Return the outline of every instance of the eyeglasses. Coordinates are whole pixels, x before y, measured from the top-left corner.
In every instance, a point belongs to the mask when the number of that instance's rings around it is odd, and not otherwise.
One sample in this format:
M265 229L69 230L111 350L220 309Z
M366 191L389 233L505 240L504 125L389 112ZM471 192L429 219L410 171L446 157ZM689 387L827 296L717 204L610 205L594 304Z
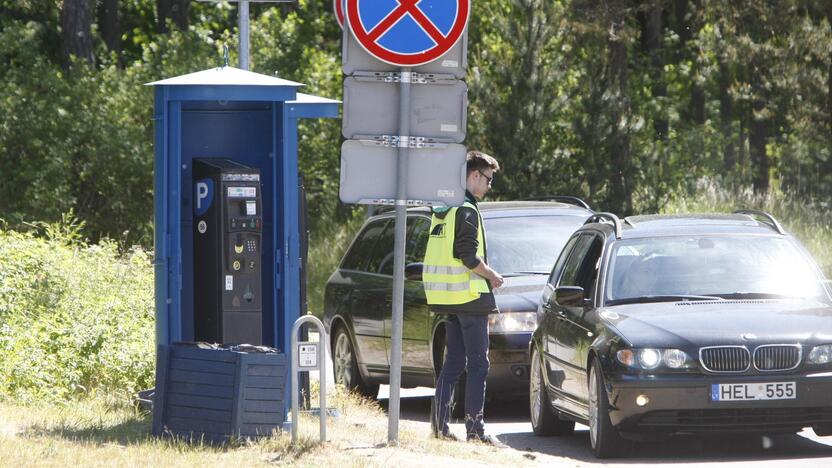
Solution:
M491 176L486 175L485 173L480 170L481 171L478 171L482 176L486 178L488 185L491 185L492 182L494 177L493 175Z

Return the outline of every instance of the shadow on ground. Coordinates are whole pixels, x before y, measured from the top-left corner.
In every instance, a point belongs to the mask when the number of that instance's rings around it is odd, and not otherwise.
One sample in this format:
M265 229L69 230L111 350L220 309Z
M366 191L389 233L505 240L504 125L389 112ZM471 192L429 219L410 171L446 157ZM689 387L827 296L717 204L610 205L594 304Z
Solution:
M42 437L52 437L70 440L87 442L101 445L110 444L127 445L131 443L143 442L152 439L151 432L151 424L152 418L151 414L142 412L126 419L119 423L109 424L102 419L97 421L92 419L76 420L68 419L58 424L42 425L33 425L26 428L23 432L23 436Z
M765 436L755 435L686 436L673 437L660 442L629 442L622 457L608 462L631 465L723 462L728 461L739 462L805 460L804 466L819 466L818 458L832 457L832 437L817 439L810 430L799 434ZM591 450L588 429L584 426L578 425L574 434L566 437L538 437L533 434L529 421L528 406L525 401L497 401L487 402L485 410L487 432L495 434L504 443L515 450L570 459L588 463L598 463ZM431 401L431 396L401 398L401 419L428 423ZM387 399L380 399L379 403L386 412L388 405Z

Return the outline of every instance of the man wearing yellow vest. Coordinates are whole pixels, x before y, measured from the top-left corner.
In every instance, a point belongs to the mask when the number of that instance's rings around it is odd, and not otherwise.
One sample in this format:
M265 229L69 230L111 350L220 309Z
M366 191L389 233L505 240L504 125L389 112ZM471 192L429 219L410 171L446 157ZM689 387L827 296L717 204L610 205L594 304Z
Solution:
M434 437L455 439L448 427L452 391L462 373L467 369L465 392L465 420L467 440L478 440L497 445L501 444L495 438L485 435L483 413L486 379L489 369L488 350L489 346L488 323L489 314L498 311L491 289L503 285L503 277L488 266L484 225L476 203L490 190L494 175L500 168L495 158L479 151L470 151L467 156L466 195L464 204L459 207L434 209L424 262L423 283L428 304L435 313L449 314L446 324L447 355L436 384L436 390L431 420Z

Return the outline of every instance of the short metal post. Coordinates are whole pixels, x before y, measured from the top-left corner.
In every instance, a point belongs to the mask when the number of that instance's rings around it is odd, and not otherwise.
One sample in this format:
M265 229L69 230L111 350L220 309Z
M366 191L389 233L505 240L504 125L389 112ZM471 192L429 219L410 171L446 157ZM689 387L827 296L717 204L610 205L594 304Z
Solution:
M293 444L297 442L297 434L299 423L299 402L298 387L299 373L314 370L319 370L320 376L320 409L319 413L320 427L320 442L326 442L326 420L327 416L326 403L326 349L328 341L323 323L316 317L306 314L295 321L291 334L291 347L290 351L291 367L292 421L291 427ZM313 323L319 331L319 342L298 342L298 333L301 326L306 323ZM301 356L301 346L306 347L316 346L317 362L309 362L305 360L309 358L308 352ZM303 357L304 361L300 362Z

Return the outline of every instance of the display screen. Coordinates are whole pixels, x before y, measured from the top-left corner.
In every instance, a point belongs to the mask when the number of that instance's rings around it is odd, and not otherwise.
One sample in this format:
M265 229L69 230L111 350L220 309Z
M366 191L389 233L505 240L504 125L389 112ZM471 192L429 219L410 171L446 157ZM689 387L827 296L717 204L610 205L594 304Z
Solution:
M228 198L252 198L256 197L256 187L228 187Z

